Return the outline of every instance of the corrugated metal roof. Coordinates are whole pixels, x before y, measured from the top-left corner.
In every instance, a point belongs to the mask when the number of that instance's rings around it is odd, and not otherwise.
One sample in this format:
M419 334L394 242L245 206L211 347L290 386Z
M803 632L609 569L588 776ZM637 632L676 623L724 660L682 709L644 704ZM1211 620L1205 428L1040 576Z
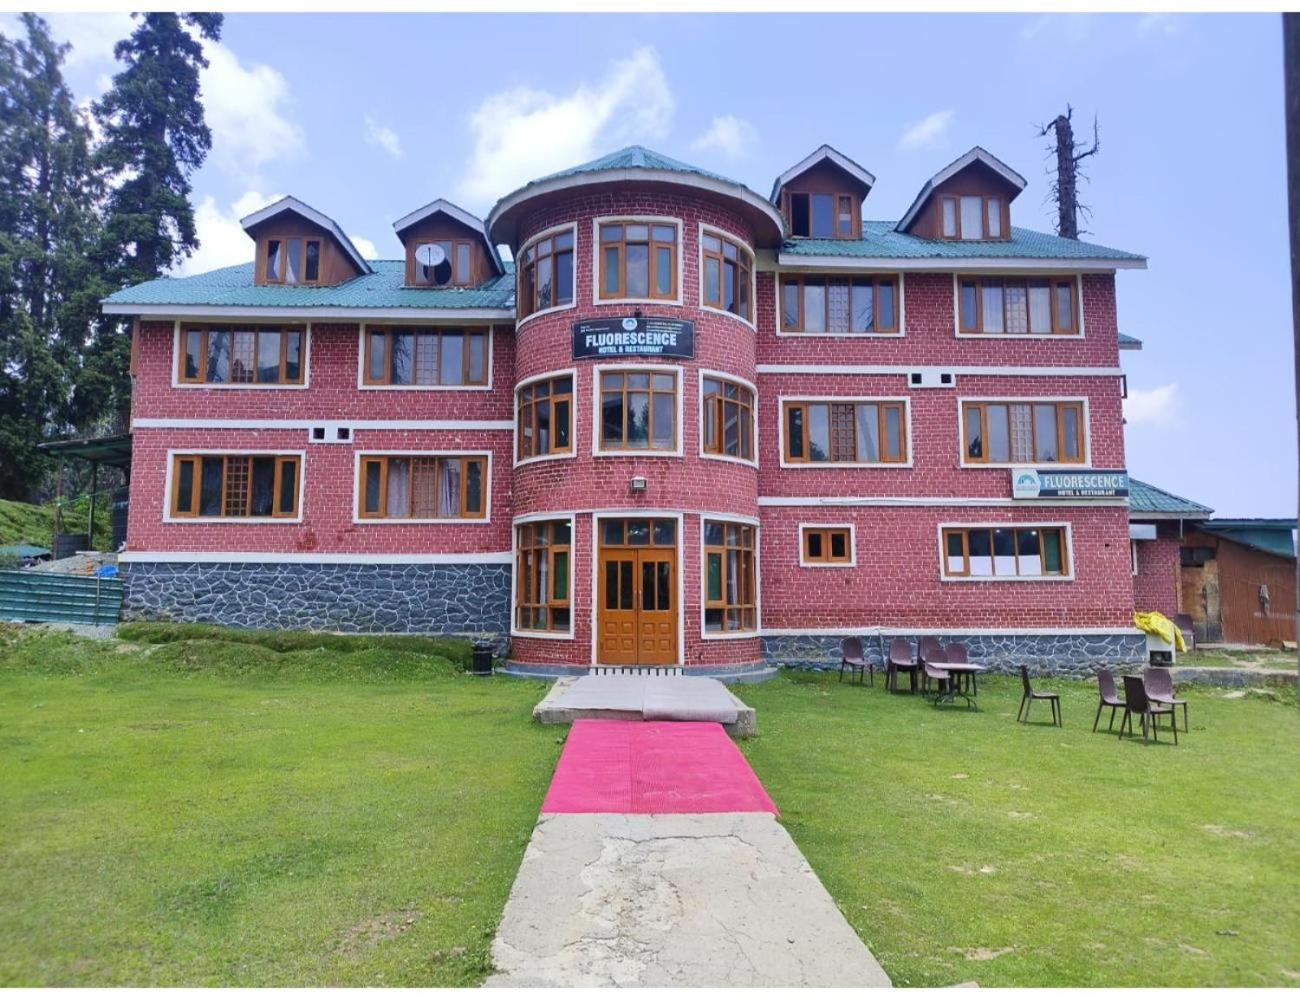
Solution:
M1297 522L1293 519L1260 519L1226 520L1214 519L1201 526L1206 532L1239 544L1271 554L1289 558L1295 558L1294 530Z
M185 277L156 279L116 292L103 300L105 304L296 308L336 307L340 308L511 309L514 303L513 264L507 263L505 273L477 288L405 288L405 262L401 260L371 260L372 272L333 286L255 285L252 262Z
M868 258L976 258L1100 260L1146 260L1141 255L1013 226L1010 240L971 241L929 240L895 231L895 221L863 220L863 237L858 240L797 238L787 239L781 249L781 255Z
M1119 346L1121 350L1141 350L1143 346L1143 342L1139 339L1120 332L1118 335Z
M1150 514L1164 514L1181 515L1191 518L1205 517L1212 513L1212 508L1165 491L1145 482L1130 478L1130 488L1129 505L1131 515Z
M632 145L593 160L531 181L527 186L544 183L551 180L589 173L626 169L648 169L693 174L734 185L744 187L738 181L671 158L639 145Z

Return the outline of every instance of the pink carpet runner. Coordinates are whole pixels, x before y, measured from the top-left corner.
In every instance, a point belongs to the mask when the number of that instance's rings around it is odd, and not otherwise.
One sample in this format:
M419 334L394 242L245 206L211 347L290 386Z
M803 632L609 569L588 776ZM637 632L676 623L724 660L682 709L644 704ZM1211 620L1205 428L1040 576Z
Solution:
M633 813L644 814L754 812L777 813L776 807L737 747L717 722L631 722L587 719L574 721L542 808L542 813Z

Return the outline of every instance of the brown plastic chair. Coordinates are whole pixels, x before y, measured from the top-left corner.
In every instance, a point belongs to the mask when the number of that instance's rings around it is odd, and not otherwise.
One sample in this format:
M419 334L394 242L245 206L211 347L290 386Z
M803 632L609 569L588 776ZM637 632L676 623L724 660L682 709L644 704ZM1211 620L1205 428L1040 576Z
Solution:
M923 695L930 691L930 682L934 681L937 692L935 704L945 700L952 701L959 692L956 687L956 683L949 673L934 662L925 659L921 665L923 680ZM968 705L971 700L967 699Z
M1142 678L1130 674L1123 677L1125 690L1125 712L1120 726L1119 738L1123 738L1125 722L1128 726L1129 735L1133 736L1132 716L1137 713L1142 719L1144 745L1148 742L1148 721L1158 743L1158 718L1163 715L1169 715L1175 744L1177 744L1177 729L1174 723L1174 710L1172 706L1158 706L1150 701Z
M1167 669L1158 667L1149 667L1144 670L1143 681L1149 701L1175 709L1177 705L1182 705L1184 717L1184 732L1189 732L1188 719L1188 701L1176 697L1171 675ZM1175 710L1173 724L1176 730L1176 712Z
M1107 669L1099 668L1097 672L1097 678L1099 686L1099 703L1092 732L1096 732L1100 716L1105 707L1111 707L1112 711L1108 724L1108 732L1112 731L1115 718L1116 711L1126 707L1124 700L1119 698L1112 673Z
M864 657L863 645L860 639L856 637L847 637L842 640L841 645L842 656L839 673L839 678L842 683L845 667L849 667L851 683L855 673L860 683L865 673L870 675L870 683L874 686L874 665Z
M968 651L965 643L953 642L944 647L944 662L963 664L968 663ZM958 674L958 680L964 682L969 693L978 696L977 676L973 671L963 674Z
M899 636L891 640L887 662L887 672L886 685L888 690L897 692L897 676L899 671L906 671L909 675L911 683L911 691L915 694L917 687L917 679L918 663L913 659L911 643L906 639Z
M929 665L941 666L945 662L944 649L936 636L924 636L919 639L918 646L918 670L923 694L928 693L932 678L925 668Z
M1192 617L1187 614L1176 614L1173 619L1175 625L1183 635L1185 643L1190 651L1195 652L1196 644L1196 640L1194 624Z
M1063 727L1061 716L1059 694L1044 692L1036 692L1032 689L1027 668L1023 664L1020 669L1022 679L1023 691L1022 701L1017 714L1017 720L1025 723L1029 722L1029 711L1034 701L1045 700L1049 702L1053 715L1053 724Z

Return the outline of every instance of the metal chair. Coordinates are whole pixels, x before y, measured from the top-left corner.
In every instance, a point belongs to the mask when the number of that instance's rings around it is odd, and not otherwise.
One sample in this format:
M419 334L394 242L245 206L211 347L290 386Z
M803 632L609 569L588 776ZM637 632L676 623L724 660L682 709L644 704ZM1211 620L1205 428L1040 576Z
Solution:
M874 665L865 657L863 645L860 639L856 637L845 637L841 643L841 649L842 657L839 672L839 678L842 683L845 667L849 667L851 683L855 673L860 684L864 674L870 674L870 683L874 687Z
M1022 679L1023 691L1022 701L1017 714L1017 720L1025 723L1029 722L1029 711L1034 701L1045 700L1049 702L1053 715L1053 724L1063 727L1063 722L1061 718L1059 694L1047 692L1035 692L1032 688L1026 666L1022 665L1020 669Z
M1177 745L1177 728L1174 722L1174 708L1170 706L1158 706L1150 701L1142 677L1127 675L1123 677L1125 690L1125 712L1121 722L1119 738L1123 739L1125 723L1128 725L1129 735L1133 736L1132 716L1137 713L1142 719L1144 745L1148 743L1148 723L1158 743L1158 718L1168 714L1173 732L1175 745Z
M1116 711L1126 707L1124 700L1119 698L1112 673L1107 669L1099 668L1097 674L1099 689L1099 703L1092 732L1096 732L1099 721L1100 715L1105 707L1111 707L1112 711L1108 724L1108 732L1112 731L1115 718Z
M915 693L917 689L917 677L918 663L913 659L911 643L907 639L900 637L895 637L890 643L886 667L887 671L886 684L888 690L897 692L897 676L899 671L905 671L909 674L911 691Z
M1157 667L1149 667L1144 670L1143 678L1145 690L1150 701L1175 709L1179 705L1183 706L1184 722L1184 732L1189 732L1188 717L1188 701L1176 697L1171 675L1168 669ZM1173 725L1176 730L1176 710Z

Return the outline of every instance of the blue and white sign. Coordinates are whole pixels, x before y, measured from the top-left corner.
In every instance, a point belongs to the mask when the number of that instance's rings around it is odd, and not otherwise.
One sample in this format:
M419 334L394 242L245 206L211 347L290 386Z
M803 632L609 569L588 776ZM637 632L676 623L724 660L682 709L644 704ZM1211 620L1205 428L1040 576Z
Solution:
M1129 482L1126 470L1053 471L1028 467L1014 467L1011 471L1012 493L1013 499L1108 499L1125 498L1129 496Z

